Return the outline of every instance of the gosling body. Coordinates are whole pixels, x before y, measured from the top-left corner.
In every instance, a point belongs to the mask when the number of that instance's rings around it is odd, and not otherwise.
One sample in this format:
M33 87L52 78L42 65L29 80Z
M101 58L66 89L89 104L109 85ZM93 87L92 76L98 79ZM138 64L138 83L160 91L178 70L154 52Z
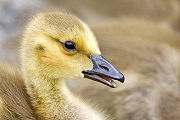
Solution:
M24 82L21 75L20 74L17 69L4 62L0 62L0 119L3 120L36 120L34 112L31 105L29 97L26 92Z

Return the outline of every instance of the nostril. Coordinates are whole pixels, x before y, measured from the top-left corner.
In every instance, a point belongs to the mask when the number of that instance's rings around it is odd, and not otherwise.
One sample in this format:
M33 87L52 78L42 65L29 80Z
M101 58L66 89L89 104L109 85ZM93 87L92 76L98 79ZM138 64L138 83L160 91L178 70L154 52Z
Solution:
M101 65L98 66L107 71L109 71L108 67Z

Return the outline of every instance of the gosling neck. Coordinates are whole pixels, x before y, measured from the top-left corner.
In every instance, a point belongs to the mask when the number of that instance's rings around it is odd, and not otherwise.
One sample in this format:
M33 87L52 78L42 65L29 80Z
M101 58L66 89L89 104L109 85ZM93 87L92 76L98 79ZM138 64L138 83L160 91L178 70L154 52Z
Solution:
M30 77L26 78L26 85L28 93L31 99L31 101L37 115L40 116L40 119L51 119L58 115L60 115L61 111L59 110L63 110L63 107L67 98L66 96L70 93L66 87L66 85L64 79L52 79L45 77L34 75L30 75L34 77Z
M51 98L50 96L52 95L55 96L63 96L64 92L63 94L64 89L67 89L66 86L65 82L63 78L50 78L46 76L38 74L33 74L35 75L29 75L25 78L26 86L29 92L32 92L34 95L35 93L39 96L36 97L41 96L49 96Z

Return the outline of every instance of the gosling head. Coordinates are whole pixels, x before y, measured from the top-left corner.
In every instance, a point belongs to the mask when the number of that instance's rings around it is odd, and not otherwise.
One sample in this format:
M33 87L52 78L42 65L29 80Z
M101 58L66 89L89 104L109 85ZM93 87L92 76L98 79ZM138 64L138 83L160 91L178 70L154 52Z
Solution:
M22 57L22 68L25 73L25 76L32 75L30 76L37 74L50 79L54 79L77 78L81 78L85 77L102 83L111 87L117 87L113 79L119 81L124 82L124 78L122 74L111 65L106 59L102 57L99 49L98 44L93 34L87 25L80 20L76 17L68 14L58 12L52 13L42 13L37 15L27 26L24 34L24 38L22 44L22 51L21 49Z

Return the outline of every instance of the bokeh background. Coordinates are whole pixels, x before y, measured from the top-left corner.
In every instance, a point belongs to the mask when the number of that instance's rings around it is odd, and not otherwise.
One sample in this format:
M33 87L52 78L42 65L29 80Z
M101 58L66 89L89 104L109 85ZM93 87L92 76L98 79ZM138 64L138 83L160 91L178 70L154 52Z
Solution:
M26 23L31 19L34 14L43 11L62 11L74 14L77 16L89 25L95 34L100 44L100 46L103 55L121 71L125 74L126 80L125 84L119 84L118 89L111 89L93 82L85 80L68 80L67 82L70 88L79 96L80 96L104 111L116 120L180 120L180 94L179 77L177 67L179 64L179 53L178 55L180 44L180 0L0 0L0 59L9 62L19 68L19 45L22 38L22 34ZM78 86L82 83L81 87Z

